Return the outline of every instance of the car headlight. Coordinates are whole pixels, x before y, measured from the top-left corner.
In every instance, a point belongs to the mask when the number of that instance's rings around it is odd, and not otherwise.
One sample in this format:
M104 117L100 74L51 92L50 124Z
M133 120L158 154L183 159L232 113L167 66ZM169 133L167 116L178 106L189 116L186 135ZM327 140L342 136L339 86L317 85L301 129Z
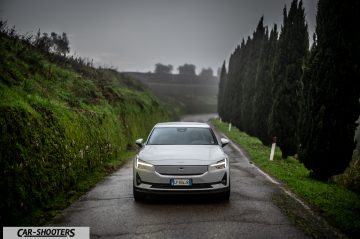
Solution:
M228 159L226 158L222 160L221 160L214 164L210 165L209 166L209 171L223 169L227 167L228 165Z
M138 158L140 157L136 156L136 168L141 169L151 170L154 166L153 165L146 162Z

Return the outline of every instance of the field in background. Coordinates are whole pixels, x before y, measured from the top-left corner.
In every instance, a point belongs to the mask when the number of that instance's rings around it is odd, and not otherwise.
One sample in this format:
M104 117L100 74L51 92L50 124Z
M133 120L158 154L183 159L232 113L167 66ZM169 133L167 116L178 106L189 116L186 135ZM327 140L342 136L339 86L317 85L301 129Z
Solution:
M156 73L147 73L127 72L125 74L137 79L147 86L154 94L164 101L171 105L172 108L175 108L188 114L201 113L213 113L217 112L218 78L214 77L209 79L205 79L195 75L164 74Z

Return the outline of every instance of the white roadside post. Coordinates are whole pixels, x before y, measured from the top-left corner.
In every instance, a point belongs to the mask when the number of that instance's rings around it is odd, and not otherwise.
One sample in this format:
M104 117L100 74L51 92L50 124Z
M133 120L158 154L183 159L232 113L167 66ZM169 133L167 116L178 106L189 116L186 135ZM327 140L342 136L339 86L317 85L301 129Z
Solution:
M272 142L272 144L270 156L269 160L272 161L273 161L275 150L276 146L276 142L277 138L275 137L273 137Z
M230 132L231 130L232 125L233 124L229 123L228 131Z

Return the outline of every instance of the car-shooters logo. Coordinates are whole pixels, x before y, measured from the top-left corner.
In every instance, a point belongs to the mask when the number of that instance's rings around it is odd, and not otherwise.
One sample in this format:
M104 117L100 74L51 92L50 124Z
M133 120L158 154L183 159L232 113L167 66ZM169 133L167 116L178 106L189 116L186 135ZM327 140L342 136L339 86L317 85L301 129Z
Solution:
M35 238L39 238L43 239L50 238L52 239L57 238L61 238L84 239L89 239L90 235L90 231L89 227L3 227L3 239Z
M27 228L22 228L18 230L17 235L19 237L33 237L42 236L61 237L74 237L75 235L75 229L70 229L58 228L54 229L50 228L39 228L34 231L33 230L32 228L26 229Z

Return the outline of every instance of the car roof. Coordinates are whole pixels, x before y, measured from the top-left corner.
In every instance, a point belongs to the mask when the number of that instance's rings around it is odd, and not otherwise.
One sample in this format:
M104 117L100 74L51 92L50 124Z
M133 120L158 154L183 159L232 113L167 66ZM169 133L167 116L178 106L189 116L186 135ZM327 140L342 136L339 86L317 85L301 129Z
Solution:
M166 122L164 123L159 123L154 126L155 127L193 127L206 128L210 128L210 126L209 125L205 123L195 122Z

